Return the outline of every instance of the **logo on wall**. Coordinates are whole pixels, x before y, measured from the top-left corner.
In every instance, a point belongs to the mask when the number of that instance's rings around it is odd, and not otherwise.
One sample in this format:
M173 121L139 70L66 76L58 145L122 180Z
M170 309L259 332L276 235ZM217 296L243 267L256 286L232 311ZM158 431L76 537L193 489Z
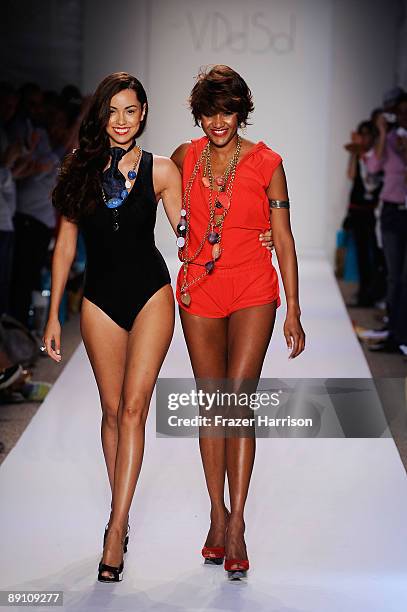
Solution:
M236 27L236 20L218 11L208 12L201 18L192 12L187 10L186 16L193 46L196 51L205 50L218 51L227 50L237 53L243 53L248 52L261 54L271 52L281 55L290 53L294 50L296 31L296 17L292 13L288 19L288 31L274 31L266 16L263 12L255 12L251 14L242 14L240 24Z

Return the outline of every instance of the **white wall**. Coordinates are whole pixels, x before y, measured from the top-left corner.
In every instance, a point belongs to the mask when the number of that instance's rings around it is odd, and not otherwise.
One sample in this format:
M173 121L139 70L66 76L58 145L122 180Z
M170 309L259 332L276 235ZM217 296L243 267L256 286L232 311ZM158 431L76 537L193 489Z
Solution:
M86 0L84 88L93 88L104 75L115 70L128 70L143 80L149 96L150 107L149 126L142 144L152 152L169 155L180 142L200 135L200 128L193 128L186 100L201 64L227 63L239 71L252 89L256 108L246 136L255 141L262 139L283 156L292 207L292 223L299 252L332 254L336 231L346 205L348 186L345 176L347 158L342 147L351 129L380 102L382 91L393 84L397 0L357 0L253 0L249 3L242 0L156 0L133 2L122 0L113 4L105 1ZM174 240L163 214L157 224L157 241L164 255L175 255Z

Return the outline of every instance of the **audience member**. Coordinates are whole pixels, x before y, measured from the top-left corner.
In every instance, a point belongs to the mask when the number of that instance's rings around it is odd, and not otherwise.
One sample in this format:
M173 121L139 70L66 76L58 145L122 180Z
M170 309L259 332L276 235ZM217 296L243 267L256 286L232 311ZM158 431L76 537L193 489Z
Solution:
M359 124L357 131L352 134L352 142L344 147L350 152L348 171L348 177L352 182L352 188L350 193L348 213L344 223L345 229L351 229L353 233L356 247L359 277L359 287L356 300L351 306L372 306L379 297L381 283L378 278L383 268L380 251L377 242L375 230L376 219L374 211L377 205L382 184L383 175L382 171L374 173L369 172L364 161L364 154L372 148L378 135L378 130L371 121L364 121Z
M387 304L389 319L389 336L383 343L372 346L370 350L407 354L407 174L407 93L401 93L392 108L395 112L395 123L391 121L392 117L382 113L376 118L376 125L379 131L378 139L373 149L364 155L365 162L369 172L384 171L384 182L381 196L383 203L380 220L382 238L388 273L388 280Z

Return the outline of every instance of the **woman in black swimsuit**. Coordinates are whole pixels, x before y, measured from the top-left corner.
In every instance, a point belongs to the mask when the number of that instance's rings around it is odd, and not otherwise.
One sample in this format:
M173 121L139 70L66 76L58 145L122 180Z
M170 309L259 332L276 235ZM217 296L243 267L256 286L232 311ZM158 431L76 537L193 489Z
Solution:
M50 312L43 340L48 355L56 361L61 361L60 343L61 329L58 319L58 310L76 249L78 230L83 232L87 253L84 294L81 311L81 333L99 389L102 411L101 437L112 494L112 505L110 519L105 531L103 558L99 566L98 580L106 582L122 580L123 554L127 549L128 535L128 514L141 467L144 447L145 423L154 386L172 337L174 326L174 300L167 267L154 242L154 230L158 200L162 198L166 214L175 232L181 208L181 182L178 170L171 160L141 150L134 140L144 131L148 109L146 94L140 82L126 73L115 73L105 78L97 88L88 112L81 126L79 148L65 159L53 197L54 206L61 212L61 222L52 265L52 288Z

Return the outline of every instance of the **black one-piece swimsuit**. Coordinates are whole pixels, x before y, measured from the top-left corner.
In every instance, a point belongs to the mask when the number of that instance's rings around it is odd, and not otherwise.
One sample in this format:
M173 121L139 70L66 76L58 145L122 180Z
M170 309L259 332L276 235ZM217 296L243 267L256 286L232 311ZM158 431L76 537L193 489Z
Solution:
M156 220L157 204L153 184L153 155L143 150L137 177L129 194L118 210L117 217L119 228L114 232L113 225L116 219L112 210L108 209L101 196L100 203L93 212L82 219L80 225L86 248L86 263L84 289L84 297L94 303L122 328L130 331L137 315L153 294L171 281L168 269L162 256L155 244L154 231Z

